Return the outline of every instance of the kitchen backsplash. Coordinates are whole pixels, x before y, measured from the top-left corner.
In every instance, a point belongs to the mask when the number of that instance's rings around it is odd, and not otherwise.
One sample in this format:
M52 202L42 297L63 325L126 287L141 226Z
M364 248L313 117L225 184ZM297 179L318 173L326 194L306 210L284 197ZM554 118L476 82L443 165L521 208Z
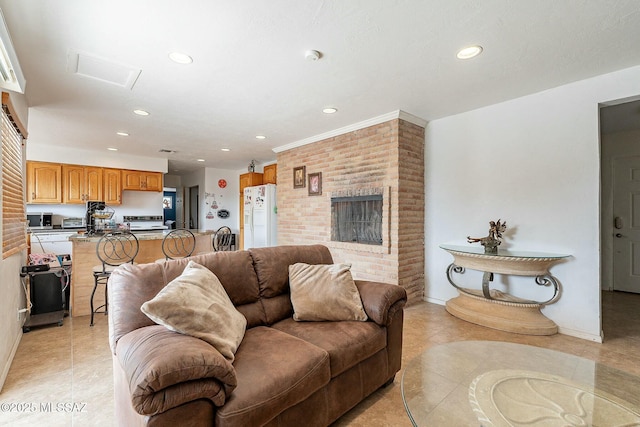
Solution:
M121 222L123 216L144 215L154 215L163 216L163 211L162 202L163 192L123 191L122 205L110 206L115 210L114 218L117 223ZM86 209L86 205L58 204L51 205L41 204L28 204L26 207L27 212L50 212L54 214L53 219L54 226L61 224L62 218L69 217L84 217Z

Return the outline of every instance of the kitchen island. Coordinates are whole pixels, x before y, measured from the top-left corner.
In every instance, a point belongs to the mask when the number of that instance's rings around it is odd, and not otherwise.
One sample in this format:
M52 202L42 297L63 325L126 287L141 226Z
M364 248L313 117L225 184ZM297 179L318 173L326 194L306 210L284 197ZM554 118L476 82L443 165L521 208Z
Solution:
M91 294L94 285L93 268L101 264L96 252L96 246L101 236L97 235L89 236L79 234L68 239L72 242L72 275L71 298L71 317L91 315L90 302ZM170 230L163 231L142 231L133 233L139 241L139 251L135 259L135 263L140 264L154 262L159 259L165 259L162 249L162 241L164 237ZM212 235L216 232L211 230L191 230L196 237L196 245L193 255L204 253L212 251ZM104 289L101 285L96 292L94 299L94 306L98 307L104 303Z

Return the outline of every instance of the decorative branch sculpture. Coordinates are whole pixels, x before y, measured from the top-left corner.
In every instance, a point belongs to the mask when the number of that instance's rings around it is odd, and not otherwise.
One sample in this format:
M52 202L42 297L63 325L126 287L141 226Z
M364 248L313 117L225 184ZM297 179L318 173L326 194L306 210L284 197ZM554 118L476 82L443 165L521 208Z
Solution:
M479 242L485 249L485 253L497 253L497 248L502 242L502 234L506 229L506 221L501 223L501 218L496 222L490 220L490 227L488 236L481 238L473 238L467 235L467 241L470 243L475 243Z

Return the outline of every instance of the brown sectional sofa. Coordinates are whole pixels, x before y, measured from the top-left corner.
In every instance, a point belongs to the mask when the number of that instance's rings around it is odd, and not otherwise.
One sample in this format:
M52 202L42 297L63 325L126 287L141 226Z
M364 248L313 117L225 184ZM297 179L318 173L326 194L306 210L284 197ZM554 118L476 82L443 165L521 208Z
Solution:
M320 245L260 248L242 251L209 253L188 258L212 270L220 280L234 305L247 318L247 328L232 365L205 341L171 331L153 322L140 311L140 305L153 297L169 282L181 274L187 263L187 259L150 264L122 266L113 273L108 284L110 341L112 351L117 424L121 426L233 426L242 427L265 426L327 426L380 387L392 382L401 365L403 316L406 294L400 286L355 280L369 321L294 322L288 283L288 266L297 262L312 264L333 264L329 249Z

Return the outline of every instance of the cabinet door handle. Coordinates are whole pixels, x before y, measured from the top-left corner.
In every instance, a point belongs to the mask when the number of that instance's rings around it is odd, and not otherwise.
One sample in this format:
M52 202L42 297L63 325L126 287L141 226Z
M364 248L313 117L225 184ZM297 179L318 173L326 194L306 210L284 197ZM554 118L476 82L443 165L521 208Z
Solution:
M35 192L32 192L32 199L35 200L36 199L36 195Z

